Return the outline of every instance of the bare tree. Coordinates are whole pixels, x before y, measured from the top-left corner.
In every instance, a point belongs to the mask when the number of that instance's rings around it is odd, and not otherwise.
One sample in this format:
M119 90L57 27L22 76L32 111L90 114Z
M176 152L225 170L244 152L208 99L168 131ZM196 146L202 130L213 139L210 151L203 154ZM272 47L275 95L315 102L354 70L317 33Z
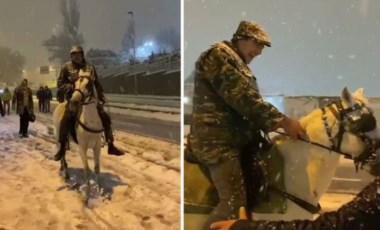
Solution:
M175 50L180 48L180 35L179 31L173 28L169 28L167 29L161 29L156 36L157 43L159 44L161 50Z
M113 51L109 49L104 49L92 48L88 50L86 54L86 60L90 62L92 64L96 66L102 65L103 66L107 66L120 64L120 59L118 55Z
M122 42L122 48L121 55L123 59L134 58L132 53L131 50L133 50L135 45L135 30L134 19L130 20L129 19L127 29L124 35Z
M16 82L19 82L22 76L22 72L25 64L25 57L18 52L5 47L0 47L0 81L8 84L12 84Z
M45 46L51 54L48 61L51 61L57 59L62 64L68 59L70 47L74 45L83 45L84 41L83 35L79 31L79 26L80 16L78 4L77 0L60 0L60 12L63 17L63 27L61 31L59 31L57 35L53 35L47 40L43 41L43 46Z

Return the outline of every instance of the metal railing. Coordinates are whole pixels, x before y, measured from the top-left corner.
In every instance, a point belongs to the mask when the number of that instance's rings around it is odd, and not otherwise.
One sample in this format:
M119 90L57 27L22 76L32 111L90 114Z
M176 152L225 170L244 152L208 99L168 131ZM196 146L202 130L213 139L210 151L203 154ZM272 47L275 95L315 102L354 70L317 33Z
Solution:
M133 73L142 72L153 72L163 70L163 71L167 71L180 70L180 59L173 60L169 59L164 60L166 59L151 63L144 63L134 64L132 65L128 63L125 63L118 66L114 66L107 68L102 69L98 69L98 75L101 77L106 77L114 75L121 73L125 73L127 72L133 74Z

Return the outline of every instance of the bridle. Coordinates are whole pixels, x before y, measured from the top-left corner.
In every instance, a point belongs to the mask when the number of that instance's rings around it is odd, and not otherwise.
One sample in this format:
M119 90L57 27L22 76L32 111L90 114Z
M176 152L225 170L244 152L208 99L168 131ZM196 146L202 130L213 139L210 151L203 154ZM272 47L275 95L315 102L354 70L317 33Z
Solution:
M333 102L324 107L321 108L322 112L322 119L325 127L326 133L329 139L330 143L330 150L334 152L344 156L345 158L353 160L357 171L360 164L361 169L365 164L372 163L376 160L376 149L379 147L377 142L369 137L366 133L372 131L376 128L376 120L371 109L367 107L362 103L357 103L352 106L353 107L343 108L342 102L341 100ZM349 132L358 137L362 140L365 145L363 152L356 157L354 157L350 154L341 151L341 146L343 138L343 134L346 132ZM339 129L337 134L333 137L332 134L332 127L334 124L330 127L327 120L326 109L329 109L333 114L339 123ZM355 119L349 114L355 111L360 111L361 114L359 118ZM363 113L363 109L367 110L368 113Z
M88 83L86 86L88 89L89 93L86 95L83 93L81 89L74 89L73 93L76 92L77 92L81 95L80 106L88 105L96 102L96 100L91 100L93 99L97 99L95 95L94 83L93 79L89 76L80 76L77 80L78 82L78 79L81 83L84 79L88 79ZM100 133L104 131L104 129L93 129L87 126L82 122L80 120L78 116L76 119L76 120L81 127L85 130L92 133ZM88 99L87 101L86 103L86 99Z
M298 139L311 144L328 150L331 152L342 155L347 159L353 160L357 171L367 164L371 164L375 162L377 157L376 150L380 147L380 143L370 138L366 133L376 129L376 120L371 109L362 104L356 104L351 107L343 108L341 100L332 102L326 106L321 108L322 114L322 118L328 138L330 142L330 146L326 146L319 143L302 139ZM343 139L344 132L349 132L361 139L365 145L363 152L356 157L354 157L350 154L342 151L341 146ZM332 136L332 128L335 124L335 121L330 128L327 120L326 109L328 109L332 112L339 123L339 132L334 136ZM361 111L364 107L369 113L361 113L360 119L354 119L350 115L351 112L357 111ZM288 136L286 133L275 131L280 134Z
M377 157L376 151L380 146L380 145L377 141L370 138L366 133L376 129L376 120L371 109L365 106L364 103L359 104L357 103L351 107L343 108L342 101L341 100L331 103L326 106L321 108L322 114L322 118L328 138L330 142L330 146L326 146L316 142L299 139L299 140L321 147L337 154L343 155L345 158L353 160L357 171L358 171L359 167L362 169L364 165L375 163ZM365 147L362 153L354 158L351 154L341 151L341 146L343 139L344 132L349 132L361 139L365 145ZM269 189L276 193L277 193L292 201L301 207L313 214L317 213L321 208L319 204L316 206L285 191L273 186L269 186ZM335 124L335 121L330 128L326 113L326 109L329 109L333 114L339 123L339 128L338 132L334 137L332 134L332 128ZM354 119L350 114L355 111L360 111L361 115L358 119ZM366 109L369 113L363 113L362 109ZM286 134L278 131L277 133L289 136Z
M74 89L73 93L76 92L78 92L81 96L81 101L80 105L87 105L95 102L91 100L94 98L95 98L94 93L93 80L88 76L80 76L77 80L78 82L78 79L81 83L84 79L88 79L88 83L86 87L88 88L88 90L90 93L86 95L82 92L82 90L78 88L79 89ZM87 103L86 100L86 99L88 99Z

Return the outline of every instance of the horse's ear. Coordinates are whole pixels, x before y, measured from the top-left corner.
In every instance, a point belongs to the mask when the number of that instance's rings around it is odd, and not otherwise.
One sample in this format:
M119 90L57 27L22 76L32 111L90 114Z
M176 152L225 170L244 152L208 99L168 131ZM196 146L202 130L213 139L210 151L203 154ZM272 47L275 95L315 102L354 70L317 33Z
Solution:
M354 104L354 99L352 95L349 91L347 87L345 87L342 92L342 94L341 98L343 102L347 103L347 105L351 105Z
M356 90L353 94L354 98L360 98L364 96L364 88L360 88Z

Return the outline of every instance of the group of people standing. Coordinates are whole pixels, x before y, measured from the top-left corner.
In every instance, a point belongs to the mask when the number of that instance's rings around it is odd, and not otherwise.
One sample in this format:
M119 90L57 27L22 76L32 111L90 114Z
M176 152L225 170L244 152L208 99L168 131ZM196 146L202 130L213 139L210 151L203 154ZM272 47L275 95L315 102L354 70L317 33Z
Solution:
M8 87L5 87L3 92L1 96L0 105L0 111L2 116L10 115L11 107L20 117L20 124L19 135L21 138L28 137L28 132L29 122L33 122L35 120L33 98L33 94L31 89L29 88L27 79L23 79L20 85L16 87L12 95ZM41 87L37 92L37 97L39 101L39 111L46 113L50 112L50 102L52 99L52 91L47 87Z
M15 110L20 117L20 124L19 135L22 139L22 137L28 137L28 132L29 122L32 121L32 123L35 119L33 104L33 97L32 90L28 86L28 79L23 79L20 85L15 88L13 95L7 86L1 96L0 105L0 111L2 116L10 115L10 109Z
M50 101L52 100L53 96L52 97L52 92L48 87L48 86L43 87L41 86L37 92L37 96L39 107L39 112L45 113L49 113L50 111Z

